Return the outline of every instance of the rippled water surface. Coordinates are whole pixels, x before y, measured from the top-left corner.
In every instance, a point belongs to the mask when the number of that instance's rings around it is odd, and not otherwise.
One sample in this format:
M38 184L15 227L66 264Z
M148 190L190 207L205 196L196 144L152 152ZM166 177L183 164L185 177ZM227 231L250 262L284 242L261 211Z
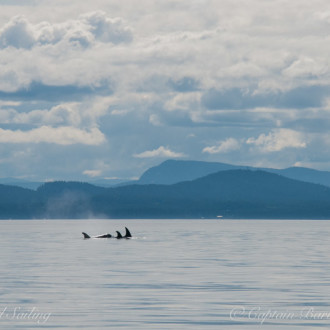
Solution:
M222 220L54 220L36 221L0 221L1 239L0 261L0 329L40 328L138 329L317 329L330 327L330 221ZM83 240L81 231L94 235L108 232L114 234L117 229L123 232L126 225L135 237L131 240L101 239Z

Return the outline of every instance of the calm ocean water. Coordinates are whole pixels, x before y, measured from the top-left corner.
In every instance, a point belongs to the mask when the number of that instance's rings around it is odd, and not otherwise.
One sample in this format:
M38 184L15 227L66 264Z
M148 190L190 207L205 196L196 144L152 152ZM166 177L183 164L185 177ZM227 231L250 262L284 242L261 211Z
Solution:
M1 236L0 301L0 329L62 328L67 329L83 328L88 329L264 329L317 329L330 327L330 221L208 220L65 220L11 221L0 221ZM82 240L82 231L95 235L118 230L123 232L126 225L135 237L130 240L102 239Z

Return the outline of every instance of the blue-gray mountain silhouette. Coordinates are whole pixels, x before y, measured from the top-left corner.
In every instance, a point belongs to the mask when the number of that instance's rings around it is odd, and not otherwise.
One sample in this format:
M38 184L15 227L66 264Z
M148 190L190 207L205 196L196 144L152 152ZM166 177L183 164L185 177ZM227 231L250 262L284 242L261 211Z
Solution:
M276 174L259 170L240 169L238 170L224 170L201 177L197 179L168 185L154 184L134 184L118 187L104 188L81 182L57 182L47 183L38 188L37 191L10 186L0 185L0 218L83 218L90 217L113 218L216 218L219 214L226 218L287 218L310 219L330 219L330 188L322 185L299 181Z
M302 181L325 185L330 187L330 172L326 171L322 171L301 167L292 167L284 169L260 168L256 168L248 166L242 166L216 162L191 161L177 160L167 160L157 166L151 168L144 172L140 178L139 183L144 184L172 184L184 181L192 180L220 171L224 171L234 169L248 169L255 170L257 169L282 175L286 177Z

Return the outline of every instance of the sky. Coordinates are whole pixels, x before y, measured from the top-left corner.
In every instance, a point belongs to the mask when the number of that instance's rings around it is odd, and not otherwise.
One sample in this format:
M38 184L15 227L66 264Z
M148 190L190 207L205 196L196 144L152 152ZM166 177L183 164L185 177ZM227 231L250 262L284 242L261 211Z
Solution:
M13 177L30 180L75 180L88 181L106 178L137 178L147 169L169 159L213 161L233 164L279 168L301 166L330 171L330 2L326 0L126 0L24 0L0 0L0 177Z

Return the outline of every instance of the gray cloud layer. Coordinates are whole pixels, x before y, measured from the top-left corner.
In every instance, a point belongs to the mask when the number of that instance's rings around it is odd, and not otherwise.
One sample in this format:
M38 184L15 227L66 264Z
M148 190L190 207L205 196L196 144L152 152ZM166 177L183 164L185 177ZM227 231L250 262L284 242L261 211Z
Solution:
M329 47L330 5L326 0L308 1L240 1L234 3L228 0L155 2L151 0L115 2L103 0L71 2L44 0L24 4L0 2L0 149L3 156L0 160L0 168L4 176L44 175L61 178L73 175L110 176L137 176L146 168L159 162L166 157L182 157L263 166L284 167L296 164L328 169L330 162L324 155L329 151L328 126L330 119L330 96ZM56 161L56 157L66 159L65 169ZM49 173L37 169L47 167Z
M221 109L228 109L232 110L239 109L252 109L258 107L268 107L277 108L298 109L320 107L324 105L330 92L330 86L323 86L313 85L311 86L302 86L286 91L276 91L260 94L253 94L254 91L246 91L238 88L234 88L227 90L216 90L212 89L207 91L202 98L202 104L208 109L214 110Z
M118 18L111 18L101 11L81 15L78 19L56 24L52 24L48 22L44 22L34 25L29 22L25 16L14 16L0 31L0 44L2 48L8 47L23 48L29 49L35 46L40 46L50 44L54 45L60 42L65 42L72 45L79 45L83 47L90 46L93 42L98 41L116 44L123 42L131 42L133 37L130 28L123 23L122 19Z

